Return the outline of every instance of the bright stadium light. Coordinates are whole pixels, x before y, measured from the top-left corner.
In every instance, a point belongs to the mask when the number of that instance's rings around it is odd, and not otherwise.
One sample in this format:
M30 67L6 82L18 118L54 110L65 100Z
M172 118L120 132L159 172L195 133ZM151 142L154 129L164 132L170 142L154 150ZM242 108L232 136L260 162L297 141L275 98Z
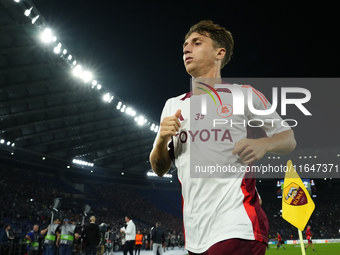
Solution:
M3 139L1 139L0 142L2 144L6 141Z
M34 8L32 6L30 9L26 9L24 13L26 15L24 16L29 16L31 14L31 10Z
M57 41L57 37L55 36L53 36L52 39L53 42L56 42Z
M97 85L97 81L95 80L93 80L92 83L93 86L96 86Z
M50 29L46 28L41 35L41 37L42 41L46 43L50 43L52 40L52 33Z
M108 93L103 96L103 100L109 103L112 101L113 98L114 97L109 94L111 93Z
M121 112L124 112L126 107L124 104L122 108L121 107Z
M117 109L119 110L121 108L122 102L119 102L117 105Z
M77 63L77 61L75 59L72 64L75 66Z
M36 24L35 23L38 19L40 16L38 15L32 19L32 24Z
M18 3L21 1L19 0L13 0Z
M8 140L7 145L10 145L12 143L9 141Z
M159 126L157 125L156 124L154 131L157 132L158 132L158 130Z
M143 116L139 116L138 118L138 122L137 120L138 125L143 125L144 123L144 117Z
M67 53L67 49L64 49L63 51L63 55L66 55Z
M54 49L54 53L59 54L60 52L60 48L59 47L55 47Z
M133 110L131 113L131 116L135 116L136 114L137 113Z
M93 76L92 73L88 72L89 71L84 71L81 76L81 77L84 81L86 83L91 80L92 80Z
M79 65L77 65L73 70L73 74L78 77L82 74L82 67Z
M150 129L152 130L150 131L153 131L155 127L155 124L152 124Z
M82 160L74 159L73 158L72 163L84 166L88 166L93 167L94 165L93 163L87 162Z
M98 91L99 90L103 87L99 84L97 86Z
M132 111L132 110L129 106L126 110L126 113L130 115Z
M69 55L68 58L68 60L72 60L72 55Z
M136 117L135 116L134 121L137 121L138 119L138 117Z

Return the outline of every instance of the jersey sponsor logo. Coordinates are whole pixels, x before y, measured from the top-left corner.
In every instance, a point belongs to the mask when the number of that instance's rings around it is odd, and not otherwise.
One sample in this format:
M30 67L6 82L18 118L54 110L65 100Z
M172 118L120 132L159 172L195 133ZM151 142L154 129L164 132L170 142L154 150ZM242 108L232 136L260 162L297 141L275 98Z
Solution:
M284 197L284 202L290 205L297 206L299 206L304 205L308 203L307 197L305 193L302 188L298 185L296 183L292 182L291 184L287 186L284 190L284 194L283 199Z
M206 142L210 140L215 141L219 141L223 142L226 140L233 142L230 131L228 129L224 130L220 129L213 129L207 130L209 129L204 129L202 130L198 130L194 131L188 130L190 131L184 131L184 130L179 133L178 132L175 136L179 139L181 143L186 143L188 139L192 142L198 142L196 141Z

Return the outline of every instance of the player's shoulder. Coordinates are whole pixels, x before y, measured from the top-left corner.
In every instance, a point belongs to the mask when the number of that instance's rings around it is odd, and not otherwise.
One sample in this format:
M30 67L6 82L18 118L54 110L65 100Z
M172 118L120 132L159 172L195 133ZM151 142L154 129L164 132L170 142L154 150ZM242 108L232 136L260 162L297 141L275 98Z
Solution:
M170 98L166 101L165 106L169 106L177 104L186 100L187 99L189 99L191 95L189 91L188 93L184 93L178 96Z

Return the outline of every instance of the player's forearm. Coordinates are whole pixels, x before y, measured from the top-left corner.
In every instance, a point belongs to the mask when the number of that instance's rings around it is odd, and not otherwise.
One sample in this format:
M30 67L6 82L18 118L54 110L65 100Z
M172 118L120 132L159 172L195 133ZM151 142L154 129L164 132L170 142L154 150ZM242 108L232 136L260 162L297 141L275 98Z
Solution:
M267 144L267 152L270 153L278 154L283 155L289 153L295 149L296 145L296 141L294 137L294 133L292 130L288 130L280 133L276 134L269 138L263 138L264 140Z
M154 171L157 175L161 177L168 172L171 166L172 162L169 155L167 147L167 144L159 144L161 145L156 145L155 147L150 154L150 160L151 166Z

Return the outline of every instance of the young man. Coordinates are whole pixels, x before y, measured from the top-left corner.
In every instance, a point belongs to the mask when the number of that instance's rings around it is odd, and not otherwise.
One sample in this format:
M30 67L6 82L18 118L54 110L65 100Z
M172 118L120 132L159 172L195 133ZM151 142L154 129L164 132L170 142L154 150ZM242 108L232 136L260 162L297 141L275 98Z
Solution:
M306 233L306 238L307 236L308 243L305 248L305 250L310 246L312 247L313 251L313 252L317 252L316 251L313 246L312 239L312 235L310 230L311 228L311 226L307 226Z
M278 242L277 247L277 251L281 245L282 246L284 250L286 248L283 246L283 242L280 234L278 232L277 235Z
M292 130L275 124L272 119L281 119L277 112L264 116L260 116L250 113L249 109L245 109L246 114L236 116L232 115L233 121L239 122L240 118L247 119L260 119L264 121L261 133L267 136L259 139L252 139L250 128L239 125L235 128L225 126L215 130L208 121L212 116L199 114L196 119L190 118L190 114L200 112L201 109L193 108L190 102L203 95L198 84L204 84L214 88L214 84L222 84L220 71L230 59L233 49L233 39L229 31L209 21L202 21L190 28L185 38L183 49L183 58L186 71L192 76L194 88L192 92L167 100L162 113L160 127L150 157L151 166L158 176L163 176L170 168L174 160L178 170L178 177L182 187L184 229L186 246L190 254L218 255L227 254L238 254L255 255L264 254L268 240L268 220L259 203L259 198L255 189L255 178L245 178L245 173L237 173L236 178L194 178L190 176L190 162L212 162L221 166L232 165L239 169L255 162L263 157L267 153L285 154L290 152L294 149L296 144ZM231 103L232 96L230 91L222 90L220 94L223 102ZM253 95L255 105L261 110L265 108L259 97ZM207 136L215 140L215 144L209 145L206 141ZM248 90L235 84L246 95ZM206 132L198 134L195 128L199 125L201 131Z

